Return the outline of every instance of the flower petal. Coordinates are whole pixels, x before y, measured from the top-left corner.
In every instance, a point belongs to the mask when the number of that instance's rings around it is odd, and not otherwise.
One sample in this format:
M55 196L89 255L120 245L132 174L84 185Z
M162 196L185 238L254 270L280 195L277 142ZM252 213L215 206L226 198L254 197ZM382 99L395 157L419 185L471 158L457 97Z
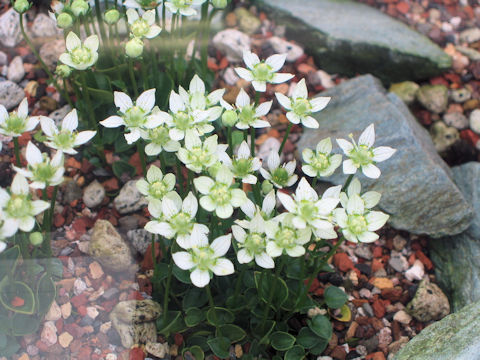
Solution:
M210 244L210 248L214 251L215 257L220 257L225 255L228 251L230 247L232 234L227 234L229 235L224 235L217 238Z
M190 274L190 278L193 284L198 287L202 288L206 286L210 281L210 275L208 271L203 271L197 268Z
M288 54L275 54L265 59L265 64L266 64L273 68L271 69L275 72L281 69L283 66L285 62L287 55Z
M156 89L150 89L145 91L138 97L136 101L136 105L138 106L146 112L148 113L151 112L155 104L155 95Z
M373 161L377 162L381 162L386 160L390 158L396 151L397 150L390 147L385 146L381 146L374 149L373 150Z
M124 123L123 119L119 116L113 115L102 121L100 121L100 124L102 124L102 126L109 128L115 128L126 124Z
M230 260L222 258L217 260L215 264L215 265L211 267L211 269L215 275L220 276L225 276L234 273L234 266L233 264Z
M379 178L381 174L381 173L380 169L376 166L372 164L367 164L369 165L362 165L361 168L364 175L370 178L375 179Z
M192 260L192 256L191 254L187 252L181 251L182 252L177 252L172 254L172 257L176 265L183 270L189 270L195 266L195 265Z
M374 124L372 123L363 131L359 138L358 143L360 145L364 145L368 147L372 147L374 143L375 139L375 137Z

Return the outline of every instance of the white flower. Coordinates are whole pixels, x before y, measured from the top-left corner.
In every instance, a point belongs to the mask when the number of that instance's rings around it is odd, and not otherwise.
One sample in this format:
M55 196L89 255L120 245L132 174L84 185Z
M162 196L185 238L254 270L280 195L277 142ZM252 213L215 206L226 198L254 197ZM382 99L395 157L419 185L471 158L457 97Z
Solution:
M141 39L146 38L150 39L155 37L161 32L161 28L157 25L155 25L155 10L148 10L140 17L137 11L131 8L126 11L126 13L130 30L132 32L133 36Z
M16 226L16 221L12 219L7 219L2 208L2 211L0 211L0 253L5 250L6 246L7 246L5 241L3 240L7 239L12 236L17 232L18 228L18 226ZM5 191L2 189L0 189L0 201L1 201L1 197L3 193L1 191Z
M261 209L257 206L248 198L243 205L242 204L240 208L245 215L249 219L253 219L256 214L260 213L265 220L269 220L273 217L276 204L276 198L275 191L271 190L265 197L263 200ZM234 222L246 229L246 224L243 220L238 219Z
M94 65L98 58L98 53L99 41L97 36L93 35L86 38L83 44L78 36L75 33L71 32L66 36L66 46L67 52L60 55L59 60L66 65L78 70L84 70Z
M170 114L162 112L165 122L170 129L169 132L171 139L178 141L183 140L187 131L194 131L199 137L214 130L214 126L208 122L215 121L208 110L189 110L186 105L182 97L173 91L171 91L169 99L169 104Z
M36 127L39 121L38 117L28 117L28 102L26 97L21 102L19 106L17 111L13 111L9 114L4 106L0 104L0 133L7 136L17 137L21 136L24 132L31 131Z
M365 176L375 179L379 177L381 173L380 169L375 164L389 159L396 151L395 149L385 146L381 146L377 148L372 148L375 140L374 124L370 124L363 132L360 136L357 144L354 142L352 134L350 136L352 143L344 139L338 139L336 140L338 144L349 159L343 161L343 172L346 174L355 174L360 167Z
M120 112L120 116L116 115L111 116L100 122L104 127L111 128L115 128L123 125L130 132L124 135L128 144L134 143L150 129L152 129L162 125L164 118L161 111L154 107L155 101L155 89L151 89L144 92L139 96L134 104L129 96L122 92L114 92L114 101Z
M232 225L232 233L238 244L239 251L237 253L237 259L240 264L250 263L254 258L257 265L263 268L271 269L275 266L273 259L266 252L265 220L258 211L251 221L247 221L243 224L244 228L238 225ZM244 230L247 229L248 233Z
M289 256L294 257L298 257L305 254L305 250L304 245L310 241L312 234L312 230L308 227L301 229L297 229L293 224L294 214L284 213L271 220L266 223L265 229L268 240L266 250L268 255L272 257L277 257L285 253Z
M197 190L203 195L200 199L200 205L206 210L210 212L214 211L218 217L224 219L228 218L232 215L234 207L240 207L247 199L245 192L240 189L232 187L233 175L227 167L221 166L215 177L215 181L209 177L203 176L194 179L194 183Z
M152 233L161 235L168 239L176 238L178 245L185 249L191 249L190 239L193 233L197 236L206 236L210 230L206 225L195 223L195 218L198 208L198 201L191 191L183 201L177 193L173 192L165 196L162 202L162 221L150 222L146 224L145 229Z
M216 106L220 101L225 93L225 89L218 89L206 95L205 85L198 75L194 75L189 85L189 89L188 93L182 86L179 86L179 94L187 108L190 110L209 110L209 117L213 117L213 121L217 119L221 116L222 110L221 106Z
M77 152L74 148L86 143L95 136L96 131L90 131L90 130L79 132L76 131L78 124L78 117L76 109L74 109L66 115L62 122L60 131L53 120L47 117L43 116L40 117L40 122L43 133L46 135L47 139L44 143L51 148L73 155L77 153Z
M141 179L136 182L136 186L140 193L146 196L147 200L155 199L162 200L164 196L173 191L176 181L175 175L171 173L168 173L164 176L162 172L159 168L154 165L151 165L146 174L146 179Z
M246 141L243 141L239 147L236 155L231 160L227 155L220 160L233 172L235 178L241 179L243 183L256 184L257 182L257 177L253 173L261 168L261 160L257 157L252 157L250 154L250 150L249 146Z
M241 89L236 99L236 110L238 115L238 119L235 125L238 129L244 130L252 127L257 128L261 128L270 127L270 122L260 119L264 116L268 114L272 105L272 101L262 103L256 107L252 104L250 104L250 99L247 93L242 89ZM234 110L235 108L222 99L221 103L224 108L228 110Z
M168 10L174 14L180 13L178 14L185 16L192 16L197 14L197 10L193 9L192 6L197 6L202 4L207 0L165 0L164 4Z
M179 142L170 138L169 133L169 129L164 125L152 129L148 129L148 132L142 134L143 139L149 142L145 147L145 153L150 156L155 156L159 154L164 150L167 152L175 152L179 150L181 146Z
M186 167L196 173L200 173L204 170L212 166L219 161L217 153L218 149L218 135L213 135L202 141L199 136L192 131L187 131L185 138L185 147L178 150L177 155L180 161L185 164Z
M286 115L289 121L294 124L302 123L305 127L312 128L318 128L319 124L317 120L310 115L320 111L326 107L331 98L329 97L318 97L308 100L308 91L305 83L305 79L303 79L296 85L291 98L277 92L275 94L279 102L287 111Z
M191 271L190 278L193 284L198 287L203 287L209 284L212 271L216 276L224 276L232 274L234 270L233 262L223 257L229 250L231 242L231 233L217 238L209 245L208 240L205 236L192 236L190 240L191 244L191 248L188 252L186 251L177 252L172 254L173 259L176 265L183 270L187 270Z
M1 187L0 190L0 207L2 210L5 219L11 227L10 232L14 233L19 229L25 232L31 232L35 224L35 219L34 217L49 208L49 203L42 200L38 200L32 201L29 195L29 188L28 183L24 176L20 174L16 174L13 179L9 193Z
M63 182L63 175L65 170L63 165L64 161L63 151L57 151L51 160L46 153L41 153L37 146L35 146L32 142L28 142L26 149L26 159L28 163L27 168L24 169L13 166L14 170L18 173L28 178L33 182L29 185L34 189L44 189L45 187L58 185Z
M274 148L269 155L267 161L268 171L263 168L260 168L260 172L265 179L270 181L278 188L290 187L297 181L298 177L296 174L294 174L296 166L296 161L295 159L287 163L280 166L280 158L277 151Z
M364 203L364 207L367 209L371 209L376 206L379 202L381 198L381 193L374 191L368 191L361 195L361 186L360 182L357 178L353 178L347 189L347 192L341 192L339 196L342 207L347 208L348 201L349 197L351 197L355 194L360 196Z
M302 167L302 171L308 176L313 177L326 177L331 176L340 165L342 161L342 155L338 154L331 154L332 148L332 144L330 138L322 139L317 145L315 154L310 148L303 149L302 156L305 163Z
M365 200L361 198L358 194L354 193L346 199L344 198L342 202L346 202L346 207L335 209L334 213L335 215L336 221L341 228L342 233L347 240L353 242L375 242L379 237L374 231L378 230L385 224L389 217L390 216L379 211L371 211L365 207Z
M251 81L255 90L259 92L266 92L266 83L279 84L288 81L294 77L294 74L282 73L277 73L284 65L287 54L276 54L269 57L264 61L260 61L257 55L249 51L245 51L243 54L243 59L248 69L242 68L235 68L235 70L240 77L248 81Z
M146 10L155 9L161 2L161 0L126 0L122 3L126 8L141 9Z
M279 199L287 211L294 215L292 222L293 226L299 229L304 229L308 226L311 226L317 237L328 239L336 238L336 233L334 230L333 225L328 219L333 210L339 202L339 199L334 197L327 197L319 199L318 195L305 178L301 178L293 197L281 192L276 193Z

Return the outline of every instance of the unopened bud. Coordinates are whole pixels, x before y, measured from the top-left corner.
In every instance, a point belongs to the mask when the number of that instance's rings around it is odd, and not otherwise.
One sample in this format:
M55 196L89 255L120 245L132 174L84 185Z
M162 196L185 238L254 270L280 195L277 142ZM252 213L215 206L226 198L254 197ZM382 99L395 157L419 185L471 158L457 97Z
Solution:
M89 7L88 3L84 0L74 0L71 5L71 9L74 15L78 17L79 16L81 16L86 15L89 9Z
M212 5L216 8L222 9L226 7L228 3L228 0L211 0Z
M37 246L43 243L43 235L39 232L34 232L29 235L29 237L30 243L35 246Z
M104 15L105 21L107 24L111 25L115 24L119 20L120 14L118 10L114 9L109 9L111 10L106 11Z
M144 44L143 43L139 38L133 38L127 42L125 48L127 56L128 56L132 58L136 58L142 55L143 51Z
M72 71L72 67L71 69L68 65L60 64L61 65L57 65L55 72L58 75L63 78L68 78L70 75Z
M264 180L262 184L262 191L264 194L268 194L272 189L273 191L273 186L271 182L267 180Z
M73 19L71 15L65 12L60 14L59 15L57 18L57 26L62 29L67 29L71 27L73 23Z
M31 4L27 1L29 0L16 0L13 6L14 10L20 14L22 14L29 10L31 6Z
M222 116L222 122L225 126L229 127L233 127L236 123L238 119L238 116L235 110L228 110L224 112Z

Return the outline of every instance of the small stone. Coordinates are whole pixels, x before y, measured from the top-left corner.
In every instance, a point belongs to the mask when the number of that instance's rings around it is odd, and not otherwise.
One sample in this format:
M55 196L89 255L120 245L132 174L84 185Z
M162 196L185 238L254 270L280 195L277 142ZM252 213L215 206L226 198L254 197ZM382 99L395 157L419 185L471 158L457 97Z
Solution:
M471 99L467 101L463 104L463 109L467 111L473 110L479 107L480 105L480 101L476 99Z
M8 66L7 79L9 80L17 83L21 81L25 75L25 72L22 58L19 56L15 56Z
M241 345L239 344L235 344L234 350L236 358L240 359L243 355L243 350Z
M467 117L461 113L455 112L453 113L448 113L444 115L443 119L446 124L447 125L455 128L459 130L461 130L465 129L469 127L469 121Z
M378 334L379 345L387 345L391 343L393 339L392 340L391 333L391 329L387 327L381 328Z
M29 354L25 353L23 353L19 358L18 356L18 360L30 360Z
M80 199L82 195L82 191L80 187L78 185L76 181L72 180L69 181L68 180L64 186L62 201L63 204L67 205L71 203L76 200Z
M134 230L129 230L127 233L127 238L135 250L141 254L144 255L147 250L149 245L151 244L151 239L152 241L153 234L149 232L144 229L136 229Z
M459 103L463 103L471 98L471 93L468 89L464 88L460 88L462 89L453 90L451 93L451 98L454 102Z
M362 306L362 308L369 317L373 317L374 315L374 311L372 307L369 303L364 303Z
M403 324L408 325L412 319L412 318L408 313L403 310L401 310L394 314L393 320L397 321Z
M79 278L75 279L75 280L73 288L74 288L74 294L77 295L81 294L82 293L87 289L87 284L81 279Z
M465 30L460 33L460 41L466 43L472 43L477 42L480 38L480 29L478 28L471 28Z
M391 251L391 256L389 260L389 264L394 270L398 272L402 272L408 269L409 264L406 258L401 254L395 251Z
M106 334L107 334L109 330L110 330L112 325L111 321L108 321L108 322L101 324L99 329L101 333Z
M359 257L367 260L371 260L373 259L373 255L372 252L369 247L362 244L358 244L355 249L354 252L355 255Z
M241 62L243 58L243 51L250 51L250 37L244 33L238 30L234 29L226 29L216 34L212 40L213 44L222 54L226 55L229 62Z
M416 94L417 99L426 109L431 111L435 113L441 113L445 111L447 107L448 103L448 89L443 85L424 85L419 88Z
M105 360L117 360L117 355L113 353L110 353L106 355Z
M87 314L91 319L95 319L99 314L99 313L96 307L90 306L86 308Z
M59 127L61 126L61 122L64 118L72 109L69 104L68 106L68 104L64 106L50 113L49 113L48 117L54 120L55 124Z
M458 141L460 137L457 129L453 127L449 127L444 123L440 121L434 123L430 129L430 133L432 137L432 140L435 146L436 150L440 153L444 152L450 148L454 143Z
M300 58L304 53L303 48L293 43L276 36L272 36L268 41L269 43L277 54L287 54L286 61L289 62L294 62Z
M456 50L470 59L470 60L475 61L480 61L480 52L476 50L466 46L456 46Z
M398 233L393 239L393 247L394 247L396 251L402 251L407 243L407 240L400 235Z
M434 320L439 320L446 316L450 313L450 307L448 299L439 287L435 284L430 282L428 277L427 277L421 281L414 297L407 306L406 309L408 313L418 320L424 322L428 322Z
M2 66L7 65L8 61L8 57L6 53L2 51L0 51L0 66Z
M45 320L50 321L56 321L60 319L62 315L61 309L55 300L51 305L49 310L45 316Z
M4 105L7 110L11 110L19 104L25 96L24 90L18 85L14 82L8 80L6 81L0 81L0 105Z
M44 324L41 334L41 339L46 345L50 346L56 343L57 341L57 329L53 321L46 321Z
M105 190L102 184L95 180L84 189L83 198L82 198L85 205L90 208L94 208L101 204L105 196Z
M410 281L419 280L417 281L422 280L423 277L425 273L423 264L420 260L416 260L411 268L406 271L405 273L405 277Z
M228 67L225 71L223 75L223 78L227 84L234 87L240 78L232 67Z
M60 306L61 309L61 312L63 319L66 319L70 317L72 309L72 306L70 302L68 302Z
M395 93L398 97L408 105L412 104L414 101L418 90L420 86L414 82L410 81L405 81L398 83L392 84L389 89L389 92Z
M167 343L156 343L148 342L145 346L145 350L150 354L158 358L164 358L169 352L169 347Z
M374 279L371 281L372 285L373 285L379 289L382 290L382 289L393 288L394 286L393 282L389 279L384 277L382 278L379 277Z
M401 336L398 340L391 343L388 347L389 354L396 354L407 342L408 344L409 338L406 336Z
M39 51L39 54L45 63L52 71L55 67L61 54L66 51L65 42L62 38L57 40L49 41L42 45Z
M91 278L96 280L97 279L101 278L104 274L103 270L100 264L99 264L96 260L89 265L90 273Z
M354 268L353 262L352 261L346 253L338 253L334 255L333 260L333 261L335 265L340 271L345 272Z
M476 109L472 111L469 118L469 122L471 130L478 134L480 134L480 109Z
M235 10L235 14L237 17L239 26L241 30L250 35L255 33L261 26L261 22L258 18L245 8L239 7Z
M24 89L25 93L31 96L32 97L36 97L37 92L39 85L37 81L33 81L33 80L28 82Z
M47 15L43 13L39 13L35 18L32 25L31 30L35 37L53 37L57 35L62 34L57 27L55 21Z
M124 185L120 191L119 195L114 199L114 204L116 208L120 214L127 214L139 210L147 205L148 203L145 197L139 191L136 186L136 180L130 180Z
M20 26L20 18L18 13L12 8L8 9L10 10L4 12L0 17L0 43L7 47L14 47L22 40L22 36Z
M232 28L230 27L235 27L237 24L237 17L235 13L233 12L229 12L225 17L225 23L227 27Z
M369 299L373 296L372 295L371 291L365 288L361 288L363 289L360 289L359 294L361 298Z
M59 335L58 340L59 344L64 348L68 348L73 339L73 337L70 333L66 332L63 332L63 333Z
M44 96L40 98L39 103L41 109L46 111L50 112L56 109L57 107L57 101L51 97L47 96Z

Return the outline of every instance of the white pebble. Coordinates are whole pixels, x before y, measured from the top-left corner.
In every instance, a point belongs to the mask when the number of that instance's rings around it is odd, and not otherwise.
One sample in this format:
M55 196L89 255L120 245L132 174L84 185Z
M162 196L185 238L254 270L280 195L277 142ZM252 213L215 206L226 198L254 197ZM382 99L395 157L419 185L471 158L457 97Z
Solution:
M418 260L416 260L411 268L409 269L405 272L405 276L409 281L420 280L422 279L425 273L424 270L424 266L422 262Z
M474 109L470 115L469 120L471 130L478 134L480 134L480 109Z

